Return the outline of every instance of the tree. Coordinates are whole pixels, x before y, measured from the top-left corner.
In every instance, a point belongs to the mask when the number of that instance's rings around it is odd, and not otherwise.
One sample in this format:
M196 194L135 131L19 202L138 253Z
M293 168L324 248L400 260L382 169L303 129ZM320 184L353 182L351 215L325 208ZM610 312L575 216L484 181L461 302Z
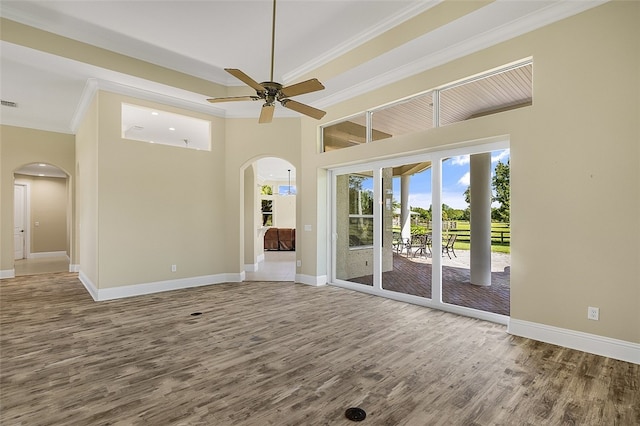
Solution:
M499 161L495 169L495 174L492 179L492 184L495 194L492 198L492 202L498 202L499 206L495 210L491 217L495 216L495 219L501 222L510 223L510 160L505 164Z
M363 188L363 184L366 179L364 176L354 175L349 175L349 214L366 215L373 215L373 194L371 190L365 189Z
M471 188L469 185L463 194L465 201L469 206L470 204L470 192ZM468 206L464 211L463 217L462 220L469 221L470 221L470 207Z
M509 159L506 164L499 161L495 169L495 173L492 179L492 184L493 192L491 202L499 202L499 207L491 208L491 219L499 222L510 223L510 164ZM467 204L470 204L471 200L471 186L468 186L463 195ZM470 208L465 209L465 219L469 221L470 215Z
M427 222L431 221L431 211L420 207L410 207L410 210L414 212L418 213L421 222Z
M261 195L273 195L272 188L270 185L262 185L261 188Z

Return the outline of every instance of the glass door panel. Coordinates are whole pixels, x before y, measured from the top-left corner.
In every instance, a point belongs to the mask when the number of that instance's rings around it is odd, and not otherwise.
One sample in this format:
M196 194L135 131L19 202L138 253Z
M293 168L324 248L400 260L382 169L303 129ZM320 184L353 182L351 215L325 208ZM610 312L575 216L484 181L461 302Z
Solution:
M509 189L508 150L453 157L442 162L442 191L443 197L442 228L442 302L504 315L510 315L510 284L509 273L510 269L509 244L510 240L509 223Z
M431 162L425 162L389 167L382 170L383 211L382 216L382 289L431 299L432 282L431 223Z
M336 278L359 284L373 286L374 256L374 205L373 172L369 170L360 172L337 175L335 192L336 202L336 231L335 252Z

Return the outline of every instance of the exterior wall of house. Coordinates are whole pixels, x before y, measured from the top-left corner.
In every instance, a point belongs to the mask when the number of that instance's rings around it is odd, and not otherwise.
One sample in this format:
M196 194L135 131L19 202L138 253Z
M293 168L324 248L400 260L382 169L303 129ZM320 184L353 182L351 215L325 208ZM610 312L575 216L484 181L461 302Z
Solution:
M75 155L73 135L2 125L0 129L0 165L0 271L8 271L13 270L14 261L13 240L13 226L14 202L13 195L14 171L23 165L42 162L56 166L68 174L73 185L75 175L74 170ZM72 242L70 249L71 253L71 262L76 263L76 248ZM2 272L3 277L6 273Z
M326 275L326 169L343 164L462 146L483 140L509 139L511 148L512 239L511 320L534 323L636 343L640 342L640 250L637 240L640 230L640 215L639 98L640 32L637 22L640 4L633 2L612 2L580 14L344 102L329 109L325 123L363 111L391 101L528 57L534 57L533 106L466 121L418 134L404 136L326 153L318 153L316 123L302 120L302 169L308 177L311 170L318 169L317 176L302 181L301 192L305 196L300 217L301 223L316 223L317 232L301 246L304 274ZM587 306L600 307L600 321L587 320ZM612 226L621 220L624 226Z

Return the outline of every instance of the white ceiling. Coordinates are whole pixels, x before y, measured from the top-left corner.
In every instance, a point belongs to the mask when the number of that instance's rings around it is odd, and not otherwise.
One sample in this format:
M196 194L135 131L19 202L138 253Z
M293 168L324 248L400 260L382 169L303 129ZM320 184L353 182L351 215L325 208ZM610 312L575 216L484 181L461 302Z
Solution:
M140 59L220 84L243 86L222 68L238 68L259 82L269 80L272 0L192 1L157 0L123 1L86 0L64 1L18 1L0 0L0 15L4 18ZM0 95L3 100L16 102L19 108L1 107L0 123L10 125L69 133L74 133L82 115L86 92L97 87L227 117L258 117L260 102L237 102L212 105L205 100L212 94L195 93L2 41L0 45ZM324 81L325 90L295 98L321 109L346 99L500 42L601 4L607 0L564 1L560 0L495 0L476 10L396 47ZM443 0L278 0L277 12L274 80L287 85L307 77L316 69L418 14L438 5ZM275 118L298 115L284 108L276 108Z

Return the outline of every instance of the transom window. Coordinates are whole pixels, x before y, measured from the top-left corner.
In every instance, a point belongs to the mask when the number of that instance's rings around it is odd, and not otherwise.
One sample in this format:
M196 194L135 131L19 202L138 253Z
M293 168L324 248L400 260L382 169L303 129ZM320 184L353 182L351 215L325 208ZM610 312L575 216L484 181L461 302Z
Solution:
M322 127L322 142L323 152L355 146L365 143L388 139L393 137L422 131L488 115L532 105L532 81L533 65L532 60L527 60L442 86L398 101L380 108L370 110L326 126Z

